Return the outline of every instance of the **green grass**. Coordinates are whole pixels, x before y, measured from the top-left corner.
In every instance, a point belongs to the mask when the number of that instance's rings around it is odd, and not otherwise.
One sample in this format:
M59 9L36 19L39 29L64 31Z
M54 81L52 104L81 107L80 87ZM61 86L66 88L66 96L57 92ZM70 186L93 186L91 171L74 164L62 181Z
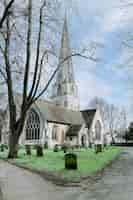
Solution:
M19 158L15 159L14 160L15 163L19 165L29 167L36 170L42 170L53 173L66 180L71 181L79 181L80 179L81 178L89 176L98 171L102 169L113 160L121 153L121 149L116 147L109 147L109 148L105 150L101 153L97 154L94 153L94 150L90 149L86 150L83 149L75 151L76 155L77 153L78 161L78 170L71 170L69 171L64 169L64 154L62 151L56 152L51 151L53 150L44 150L44 156L41 158L37 158L35 154L35 150L32 151L32 156L26 156L25 153L24 149L19 150ZM5 153L0 153L0 157L6 158L5 157L7 156L7 152L3 152Z

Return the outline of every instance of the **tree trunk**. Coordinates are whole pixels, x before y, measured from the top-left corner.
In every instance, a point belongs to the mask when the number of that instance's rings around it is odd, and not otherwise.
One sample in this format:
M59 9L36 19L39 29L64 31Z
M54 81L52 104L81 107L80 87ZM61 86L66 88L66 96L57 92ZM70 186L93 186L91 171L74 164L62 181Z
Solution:
M31 154L31 146L29 145L25 145L26 150L26 154L30 156Z
M25 120L26 114L27 113L23 113L23 114L20 119L18 119L14 124L13 121L9 122L14 125L11 126L10 124L11 129L10 127L11 134L10 132L9 143L9 149L8 158L14 159L12 158L17 158L18 154L18 151L19 139L23 130Z
M9 150L8 157L9 159L13 159L18 157L18 145L19 137L17 133L18 132L14 132L14 135L12 132L9 139Z
M37 157L42 157L43 155L43 147L41 145L37 145L36 148L36 153Z
M115 140L112 133L111 132L112 143L115 144Z

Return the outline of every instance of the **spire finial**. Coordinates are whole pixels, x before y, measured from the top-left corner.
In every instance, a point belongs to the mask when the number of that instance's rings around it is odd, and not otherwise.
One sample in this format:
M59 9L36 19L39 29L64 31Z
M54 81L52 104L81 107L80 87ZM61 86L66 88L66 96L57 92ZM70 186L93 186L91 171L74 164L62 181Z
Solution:
M64 21L67 21L67 8L65 8Z
M65 9L64 22L64 30L67 30L67 9Z

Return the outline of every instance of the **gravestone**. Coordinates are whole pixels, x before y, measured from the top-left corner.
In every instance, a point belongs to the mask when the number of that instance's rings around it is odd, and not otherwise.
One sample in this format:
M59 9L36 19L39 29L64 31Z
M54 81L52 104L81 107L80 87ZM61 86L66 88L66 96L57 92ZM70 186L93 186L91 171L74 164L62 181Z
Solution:
M65 169L67 169L72 170L70 169L76 170L77 168L77 155L76 155L72 153L69 153L65 155Z

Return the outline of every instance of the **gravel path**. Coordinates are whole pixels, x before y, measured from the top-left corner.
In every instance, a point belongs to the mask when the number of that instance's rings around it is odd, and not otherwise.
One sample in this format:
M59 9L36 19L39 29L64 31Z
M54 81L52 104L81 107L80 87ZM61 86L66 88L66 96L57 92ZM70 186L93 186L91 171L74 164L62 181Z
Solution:
M53 185L51 182L46 181L38 175L22 169L18 168L0 160L0 185L2 189L4 200L106 200L129 200L133 199L133 148L125 148L124 152L118 160L111 167L106 169L102 176L93 181L88 180L83 182L81 188L71 187L73 188L67 187L61 187Z

